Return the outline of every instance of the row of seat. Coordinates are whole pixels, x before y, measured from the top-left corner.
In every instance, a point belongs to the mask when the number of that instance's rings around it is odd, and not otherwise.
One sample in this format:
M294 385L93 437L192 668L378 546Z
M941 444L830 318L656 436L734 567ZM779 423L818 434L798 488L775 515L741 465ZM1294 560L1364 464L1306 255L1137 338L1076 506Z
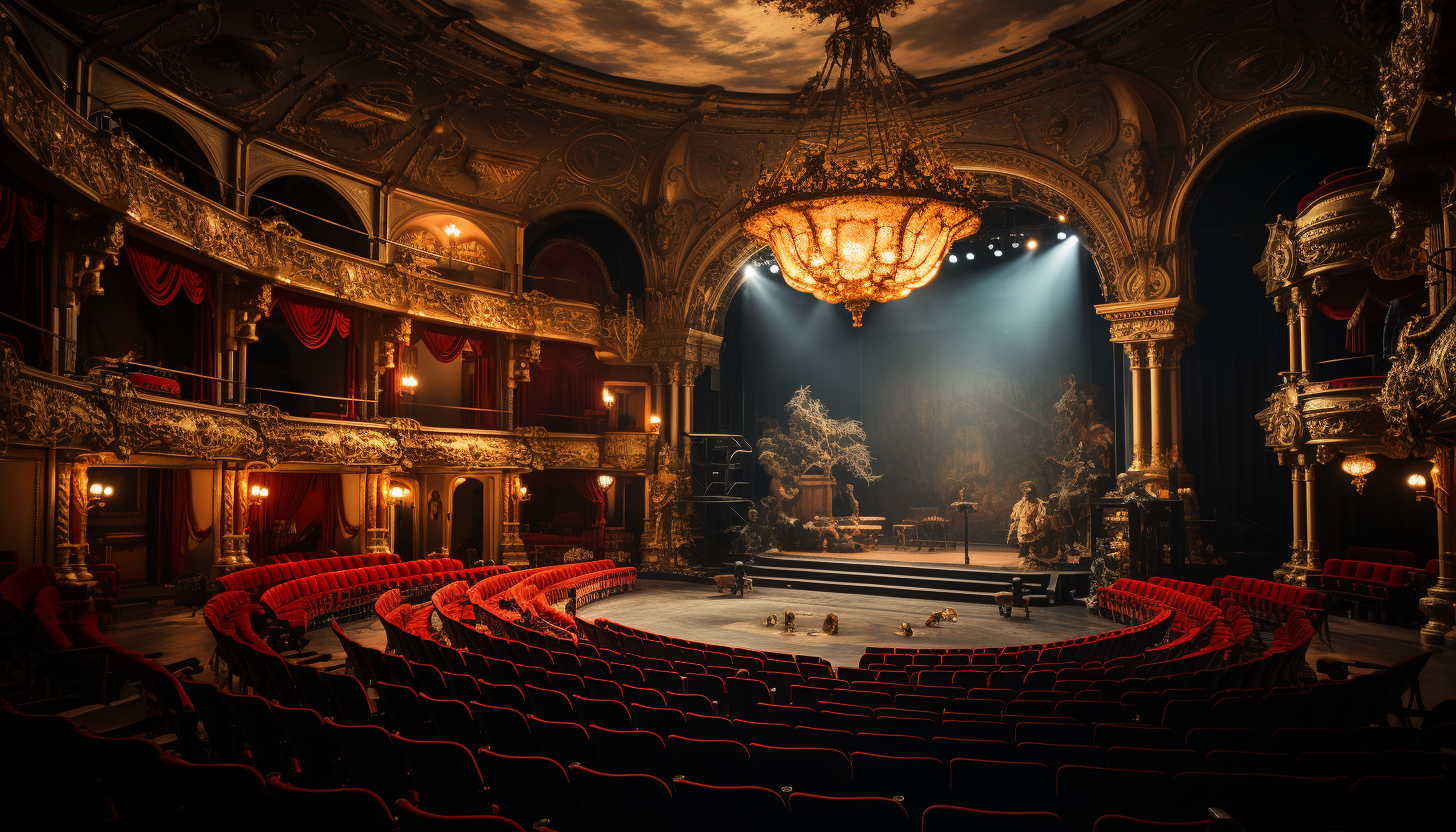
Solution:
M977 648L971 649L866 647L858 666L867 669L872 664L891 664L899 667L918 666L942 666L1027 665L1048 662L1073 662L1086 663L1138 655L1159 642L1165 637L1173 615L1172 611L1163 611L1143 623L1107 632L1061 641L1004 648Z
M234 571L216 579L222 592L239 590L246 591L254 601L259 600L263 592L280 583L322 573L402 562L400 557L392 553L370 553L372 554L322 557L293 561L289 560L269 565L260 565Z
M1214 579L1212 585L1219 588L1224 598L1236 601L1252 612L1276 617L1281 621L1294 611L1302 612L1318 627L1324 620L1326 597L1322 592L1297 585L1232 575Z
M469 595L476 608L476 616L483 616L494 629L503 629L505 623L519 621L522 616L521 609L529 609L532 615L546 619L561 632L570 632L575 626L568 620L562 620L544 599L537 599L540 590L593 573L614 569L616 564L607 558L593 561L570 563L527 570L514 574L520 576L515 580L472 587ZM512 591L517 585L528 581L536 591L527 596L513 596ZM505 599L510 599L512 603L502 606Z
M322 573L280 583L263 592L260 601L275 621L284 626L296 637L301 637L316 619L327 616L349 615L369 604L382 592L397 587L414 589L428 585L443 585L459 580L475 581L508 570L507 566L491 566L464 568L458 559L441 558L397 563Z

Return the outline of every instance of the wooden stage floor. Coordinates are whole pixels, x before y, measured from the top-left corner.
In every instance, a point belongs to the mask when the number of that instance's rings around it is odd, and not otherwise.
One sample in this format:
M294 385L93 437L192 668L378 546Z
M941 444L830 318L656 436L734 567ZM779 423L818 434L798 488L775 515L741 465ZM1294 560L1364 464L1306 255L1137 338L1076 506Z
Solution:
M784 551L778 556L819 560L931 566L965 566L965 553L961 545L951 549L924 550L896 550L893 545L862 552L853 553ZM971 543L969 553L970 567L980 569L994 569L1012 571L1048 571L1040 569L1023 570L1018 550L1010 546ZM1056 571L1068 572L1087 571L1086 567L1067 563Z

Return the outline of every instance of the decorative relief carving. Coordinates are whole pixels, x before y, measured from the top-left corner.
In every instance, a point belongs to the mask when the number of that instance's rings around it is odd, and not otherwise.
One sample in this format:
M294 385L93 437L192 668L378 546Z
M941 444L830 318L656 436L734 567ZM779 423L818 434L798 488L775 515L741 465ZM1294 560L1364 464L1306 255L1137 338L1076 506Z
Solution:
M1297 390L1293 385L1282 387L1269 396L1268 405L1254 417L1264 429L1266 446L1271 448L1292 449L1300 443L1304 436L1304 424L1297 400Z

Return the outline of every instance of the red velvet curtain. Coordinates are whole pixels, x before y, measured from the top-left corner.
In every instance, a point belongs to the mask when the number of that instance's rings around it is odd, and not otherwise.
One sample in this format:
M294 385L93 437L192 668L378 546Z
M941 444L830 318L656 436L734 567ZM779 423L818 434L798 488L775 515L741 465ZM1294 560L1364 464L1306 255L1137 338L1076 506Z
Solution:
M191 372L207 375L214 374L214 305L212 296L215 274L212 270L185 263L169 252L129 238L125 246L127 263L144 295L155 305L164 306L172 302L180 293L196 306L194 322L194 352ZM213 400L213 380L192 377L191 381L192 401L209 402Z
M269 313L280 308L291 331L300 343L310 349L319 349L335 334L347 338L351 333L352 320L348 313L330 304L287 293L277 293Z
M397 366L381 373L379 404L379 414L383 417L397 417L399 413L400 394L399 385L399 372Z
M255 560L277 553L283 544L291 543L291 539L273 534L273 524L276 519L293 523L301 534L311 523L319 523L320 533L316 549L323 550L336 548L338 519L341 515L342 492L341 475L336 473L307 474L303 473L255 472L249 476L249 486L267 487L269 495L260 505L251 509L249 531L251 540L250 551Z
M517 424L523 426L543 426L553 430L587 432L592 427L585 411L602 409L603 367L590 346L559 342L543 342L540 364L531 368L531 381L517 388L516 407Z
M497 408L496 343L494 333L472 333L450 327L430 325L415 328L415 343L422 343L434 358L443 363L450 363L460 358L468 345L473 354L472 365L473 378L470 399L462 404L468 407L491 409ZM475 411L473 415L474 426L479 429L493 429L499 426L499 413ZM385 395L392 395L392 404L397 415L398 399L397 375L392 370L385 373Z
M1364 354L1367 350L1366 335L1367 325L1373 318L1377 324L1383 320L1385 308L1395 299L1407 297L1424 289L1424 276L1418 275L1395 281L1380 280L1362 271L1334 278L1317 303L1319 309L1327 318L1346 322L1345 350L1355 354Z
M5 296L4 311L31 324L49 329L47 318L48 306L45 273L45 240L48 206L46 197L6 174L0 172L0 291ZM41 332L0 317L0 337L18 350L25 361L33 366L44 367L49 364L53 341Z
M209 296L213 278L213 271L182 263L171 253L128 238L125 247L128 265L146 297L155 305L162 306L171 302L180 291L194 304L200 304Z
M154 508L149 514L147 530L159 571L159 578L164 584L186 571L185 556L195 543L204 539L211 533L212 527L201 528L194 511L191 496L190 471L183 469L156 470L151 497Z

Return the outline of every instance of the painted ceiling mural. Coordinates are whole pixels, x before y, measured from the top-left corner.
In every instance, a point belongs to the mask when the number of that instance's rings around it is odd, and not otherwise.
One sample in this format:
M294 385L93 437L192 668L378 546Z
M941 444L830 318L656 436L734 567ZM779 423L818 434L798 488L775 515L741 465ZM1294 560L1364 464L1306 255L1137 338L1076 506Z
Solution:
M824 59L823 44L834 24L814 25L759 6L754 0L453 0L455 5L475 15L479 23L521 44L593 70L629 78L691 86L716 85L732 91L777 93L798 89L819 71ZM993 61L1043 41L1053 32L1117 5L1115 0L922 0L903 13L884 22L894 41L894 59L906 71L920 78Z

